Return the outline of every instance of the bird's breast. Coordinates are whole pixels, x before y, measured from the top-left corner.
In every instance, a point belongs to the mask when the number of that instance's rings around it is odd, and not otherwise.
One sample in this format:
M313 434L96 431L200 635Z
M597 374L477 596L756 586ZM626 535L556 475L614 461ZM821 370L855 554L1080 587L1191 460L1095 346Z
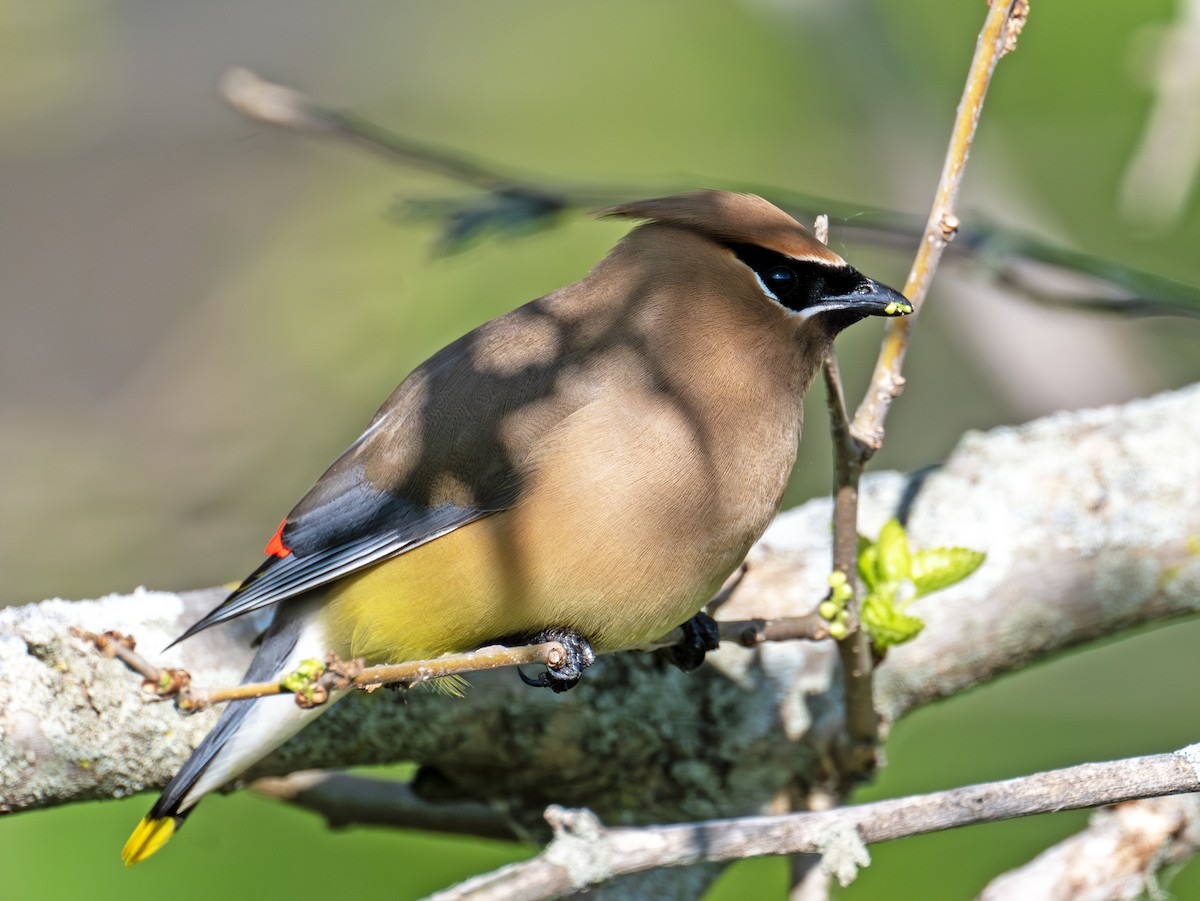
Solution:
M609 392L558 422L529 452L520 496L512 506L342 581L330 590L329 614L352 653L380 660L399 660L469 649L497 639L533 634L551 626L574 628L602 651L639 644L665 633L697 612L734 570L775 513L794 457L798 424L794 417L753 417L732 431L726 423L710 421L667 392L639 391Z

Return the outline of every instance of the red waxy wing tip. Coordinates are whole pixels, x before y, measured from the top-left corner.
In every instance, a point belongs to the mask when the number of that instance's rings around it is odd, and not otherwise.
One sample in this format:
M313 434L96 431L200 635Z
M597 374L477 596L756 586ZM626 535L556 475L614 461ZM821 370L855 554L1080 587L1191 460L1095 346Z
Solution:
M292 553L291 549L285 546L282 539L284 528L286 524L286 517L281 523L265 548L264 553L268 555L283 558L287 557Z

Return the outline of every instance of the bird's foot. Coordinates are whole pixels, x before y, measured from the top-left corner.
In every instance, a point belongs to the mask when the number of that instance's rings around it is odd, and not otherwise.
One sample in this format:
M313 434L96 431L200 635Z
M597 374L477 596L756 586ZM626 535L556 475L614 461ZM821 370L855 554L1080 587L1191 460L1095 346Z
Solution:
M556 667L549 668L533 677L526 676L518 667L518 674L527 685L538 687L547 687L557 693L567 691L578 683L584 670L594 662L596 655L590 644L583 636L569 630L560 628L552 628L539 633L535 638L533 643L557 642L562 645L566 653L564 662Z
M677 644L657 650L660 657L685 672L689 672L699 667L703 662L708 651L716 650L720 641L719 627L714 619L704 613L699 613L680 626L684 634L683 639Z

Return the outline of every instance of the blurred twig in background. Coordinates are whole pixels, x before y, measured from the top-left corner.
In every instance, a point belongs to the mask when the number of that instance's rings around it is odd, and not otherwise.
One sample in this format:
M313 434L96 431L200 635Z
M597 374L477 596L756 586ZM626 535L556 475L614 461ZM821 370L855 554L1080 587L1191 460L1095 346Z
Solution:
M493 166L474 161L450 149L408 139L361 116L322 105L294 90L268 81L244 68L230 69L222 83L223 95L237 111L255 120L287 129L337 139L376 152L407 166L436 173L483 192L464 197L406 198L397 203L397 213L436 218L443 223L436 249L451 253L487 236L520 234L555 225L562 211L606 206L645 194L645 190L619 186L546 184L503 174ZM1018 295L1043 303L1133 315L1178 315L1200 317L1200 289L1050 243L973 217L973 225L961 228L954 244L946 250L949 260L972 263ZM918 244L924 225L919 216L752 183L723 183L713 186L762 193L804 221L827 213L836 237L911 252ZM677 193L697 185L676 183L662 185L661 193Z

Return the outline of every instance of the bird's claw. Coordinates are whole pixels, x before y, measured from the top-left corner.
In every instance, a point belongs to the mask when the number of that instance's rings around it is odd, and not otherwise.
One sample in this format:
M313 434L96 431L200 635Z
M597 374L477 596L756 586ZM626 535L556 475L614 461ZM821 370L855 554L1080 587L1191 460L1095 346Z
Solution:
M699 667L704 661L707 652L718 648L720 640L719 627L714 619L704 613L699 613L680 626L684 634L683 639L677 644L658 650L658 654L668 662L685 672L689 672Z
M559 666L547 669L533 677L528 676L518 668L519 677L528 685L536 687L546 687L557 693L567 691L578 683L584 670L595 661L596 655L589 642L579 634L566 629L547 629L536 637L534 643L557 642L562 645L565 652L565 659Z

